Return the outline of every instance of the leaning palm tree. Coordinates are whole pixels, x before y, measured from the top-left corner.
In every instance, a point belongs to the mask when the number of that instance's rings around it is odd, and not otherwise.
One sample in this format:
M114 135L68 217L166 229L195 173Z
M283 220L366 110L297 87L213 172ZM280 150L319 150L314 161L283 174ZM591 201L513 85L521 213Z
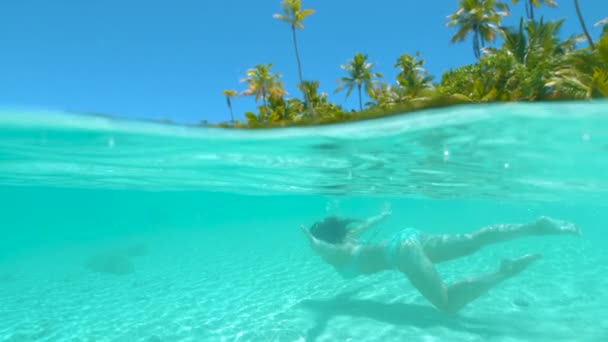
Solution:
M580 24L585 35L588 41L591 48L591 49L595 49L595 47L592 39L587 29L582 16L580 8L578 2L578 0L574 0L574 3L576 11Z
M234 124L234 118L233 111L231 103L231 99L238 96L238 92L235 90L229 89L231 90L223 90L222 93L226 98L227 104L229 108L230 112L231 119L231 123Z
M254 96L257 102L261 97L265 109L268 109L267 101L268 97L280 97L286 93L280 80L281 76L280 74L271 72L272 64L257 64L254 68L246 70L246 77L240 81L247 83L247 89L241 95Z
M308 16L313 14L315 10L309 9L301 9L301 0L283 0L281 5L283 13L281 14L274 14L273 17L289 24L291 28L295 53L298 69L298 74L300 85L303 82L301 62L298 49L297 40L296 29L303 29L302 21ZM305 102L313 114L314 116L314 107L311 103L309 95L304 91Z
M557 7L557 2L552 0L522 0L525 4L526 15L530 21L534 21L534 7L538 8L543 4L544 4L551 7ZM512 4L516 4L520 1L518 0L512 0Z
M362 89L365 89L367 94L373 93L377 83L376 79L382 77L381 73L372 71L374 64L367 61L369 55L360 53L356 53L353 59L348 61L347 64L341 65L341 68L346 71L348 75L344 77L342 77L338 80L339 84L335 91L336 93L345 88L347 89L346 97L348 98L354 88L356 87L358 91L360 111L362 108Z
M481 48L485 47L485 43L493 41L503 16L509 15L507 3L496 0L459 0L459 9L454 13L448 16L449 21L447 27L458 27L458 30L451 40L452 43L465 40L469 33L473 33L473 48L476 59L479 59L481 55Z

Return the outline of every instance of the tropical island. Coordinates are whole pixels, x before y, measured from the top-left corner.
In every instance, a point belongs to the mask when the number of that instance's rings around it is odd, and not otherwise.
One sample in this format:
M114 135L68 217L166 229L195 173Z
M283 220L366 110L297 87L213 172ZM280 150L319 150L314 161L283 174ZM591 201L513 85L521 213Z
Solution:
M297 37L305 19L314 13L314 9L302 9L301 0L282 0L281 13L272 15L275 19L285 22L291 31L299 82L296 87L301 93L300 97L288 96L279 73L272 70L272 64L258 64L247 70L242 80L245 90L228 89L223 90L231 120L210 126L229 128L265 128L327 124L374 118L449 105L514 101L588 100L608 97L608 17L594 24L603 28L600 39L595 43L588 31L577 0L573 0L582 33L562 39L557 35L565 20L546 20L534 17L534 9L543 6L559 6L555 0L512 0L511 4L495 0L458 0L457 11L448 16L446 26L456 30L451 43L463 42L471 34L476 62L453 69L436 78L423 68L425 63L420 52L398 56L393 67L399 72L393 82L384 81L381 73L374 71L374 64L366 53L358 52L341 67L342 75L334 92L345 92L346 97L353 95L358 97L358 110L347 110L329 101L327 93L321 92L319 81L305 79L298 49ZM255 110L245 112L245 121L235 120L231 103L241 96L253 96L258 104ZM502 26L502 19L510 15L511 7L522 3L527 17L521 17L516 27ZM501 46L493 46L498 37L501 42ZM363 94L370 100L363 103Z

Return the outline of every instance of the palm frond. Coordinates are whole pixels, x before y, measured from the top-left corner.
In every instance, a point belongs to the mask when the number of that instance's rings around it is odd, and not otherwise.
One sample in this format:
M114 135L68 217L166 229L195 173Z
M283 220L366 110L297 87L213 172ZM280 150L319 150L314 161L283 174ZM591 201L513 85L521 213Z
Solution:
M592 81L595 88L604 96L608 97L608 71L605 70L598 67L596 67L593 72Z

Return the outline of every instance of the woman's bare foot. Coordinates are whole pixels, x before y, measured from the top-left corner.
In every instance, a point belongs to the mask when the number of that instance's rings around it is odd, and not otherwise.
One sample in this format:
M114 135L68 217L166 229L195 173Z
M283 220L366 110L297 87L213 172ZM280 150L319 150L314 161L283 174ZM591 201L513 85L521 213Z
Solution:
M581 235L580 229L573 223L568 222L554 219L544 216L543 216L534 221L533 228L536 233L544 235L555 234Z
M502 275L507 276L513 276L521 272L527 268L531 264L543 256L540 254L528 254L518 258L512 259L506 259L502 260L499 271Z

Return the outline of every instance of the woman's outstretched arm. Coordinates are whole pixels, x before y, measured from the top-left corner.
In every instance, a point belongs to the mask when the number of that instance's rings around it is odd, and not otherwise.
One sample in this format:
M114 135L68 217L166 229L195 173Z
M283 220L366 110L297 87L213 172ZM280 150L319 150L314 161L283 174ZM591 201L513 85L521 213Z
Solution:
M360 223L354 228L350 230L348 234L350 238L357 238L367 231L369 229L375 226L384 219L392 214L392 210L390 205L386 204L381 213L375 216L369 218L365 220Z

